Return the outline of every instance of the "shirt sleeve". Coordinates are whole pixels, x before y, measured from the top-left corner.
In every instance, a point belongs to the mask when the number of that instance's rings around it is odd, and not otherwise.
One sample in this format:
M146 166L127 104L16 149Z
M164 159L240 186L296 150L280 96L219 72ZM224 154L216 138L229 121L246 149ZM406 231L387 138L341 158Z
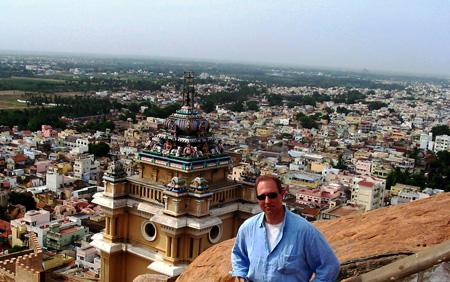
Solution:
M246 247L245 240L245 234L242 225L238 232L234 246L233 246L231 254L232 270L230 273L232 277L241 277L246 278L249 270L249 260Z
M307 246L305 249L307 261L313 271L315 275L313 282L332 282L336 280L339 274L340 264L334 252L328 242L320 231L313 226L311 228L306 239L305 246Z

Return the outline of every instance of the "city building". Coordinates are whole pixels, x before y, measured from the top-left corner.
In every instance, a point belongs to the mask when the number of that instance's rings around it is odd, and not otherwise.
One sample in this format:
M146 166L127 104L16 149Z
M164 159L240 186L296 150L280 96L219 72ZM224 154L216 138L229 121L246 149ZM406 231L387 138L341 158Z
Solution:
M74 177L77 178L85 180L87 182L92 179L92 180L96 180L98 177L99 172L100 168L100 164L98 160L94 160L93 155L91 156L83 156L75 160L74 165L73 172L74 170Z
M318 188L322 181L322 176L320 175L309 173L298 173L292 175L292 179L291 182L295 184L298 184L307 186L311 188Z
M354 183L352 187L352 191L351 198L353 202L364 207L366 211L382 207L384 206L384 197L386 184L386 180L372 177L363 177L361 178L354 178Z
M434 152L436 153L440 151L450 150L450 136L446 135L438 135L440 136L436 136L434 146Z
M420 192L420 187L416 186L409 185L398 183L394 185L392 185L390 190L391 196L395 196L397 195L404 190L408 190L418 192Z
M339 184L331 184L324 187L317 189L301 189L297 190L296 197L296 202L305 205L312 206L320 208L328 207L333 200L337 200L341 198L343 194L343 186Z
M95 247L91 246L85 246L83 247L77 247L75 264L79 267L91 270L97 277L100 273L101 265L101 260Z
M74 222L75 223L67 224L64 226L60 226L59 224L55 224L51 225L46 235L46 246L48 249L60 251L68 247L72 243L77 240L89 234L89 229L83 226L81 226Z

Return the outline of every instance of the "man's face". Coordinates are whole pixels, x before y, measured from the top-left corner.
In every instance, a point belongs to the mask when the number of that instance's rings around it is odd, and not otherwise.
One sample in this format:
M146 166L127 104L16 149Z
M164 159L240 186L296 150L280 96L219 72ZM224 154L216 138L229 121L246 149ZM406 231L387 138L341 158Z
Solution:
M266 196L264 200L258 200L260 207L265 213L268 216L278 216L282 214L284 210L283 206L282 201L284 195L284 191L281 193L279 193L276 183L272 180L268 179L269 180L264 180L258 183L257 192L257 196L265 194ZM266 195L270 193L276 193L277 197L273 199Z

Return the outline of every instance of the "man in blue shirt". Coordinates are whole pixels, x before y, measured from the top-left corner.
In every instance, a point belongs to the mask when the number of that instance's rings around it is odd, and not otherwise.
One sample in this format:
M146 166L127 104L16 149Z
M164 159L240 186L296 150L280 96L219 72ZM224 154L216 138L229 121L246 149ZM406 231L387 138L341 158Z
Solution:
M275 281L279 282L302 281L308 282L315 273L314 281L335 281L339 273L340 264L332 249L320 231L303 218L287 210L282 203L284 192L281 182L275 175L264 175L256 180L257 199L263 212L245 221L240 228L231 255L233 271L229 273L234 277L239 277L240 282L246 281L263 282Z

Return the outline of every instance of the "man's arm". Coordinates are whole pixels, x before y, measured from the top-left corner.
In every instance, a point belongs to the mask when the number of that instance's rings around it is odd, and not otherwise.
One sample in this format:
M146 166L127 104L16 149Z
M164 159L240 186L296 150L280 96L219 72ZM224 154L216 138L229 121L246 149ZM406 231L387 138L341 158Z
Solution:
M249 270L249 260L246 246L245 241L245 237L241 228L238 232L235 243L232 249L231 256L232 270L233 271L229 273L234 277L238 277L239 282L244 282Z
M315 273L314 282L323 282L327 281L331 282L336 280L339 274L340 264L334 252L328 242L320 231L313 226L310 233L309 231L305 243L305 251L308 263L312 269Z

